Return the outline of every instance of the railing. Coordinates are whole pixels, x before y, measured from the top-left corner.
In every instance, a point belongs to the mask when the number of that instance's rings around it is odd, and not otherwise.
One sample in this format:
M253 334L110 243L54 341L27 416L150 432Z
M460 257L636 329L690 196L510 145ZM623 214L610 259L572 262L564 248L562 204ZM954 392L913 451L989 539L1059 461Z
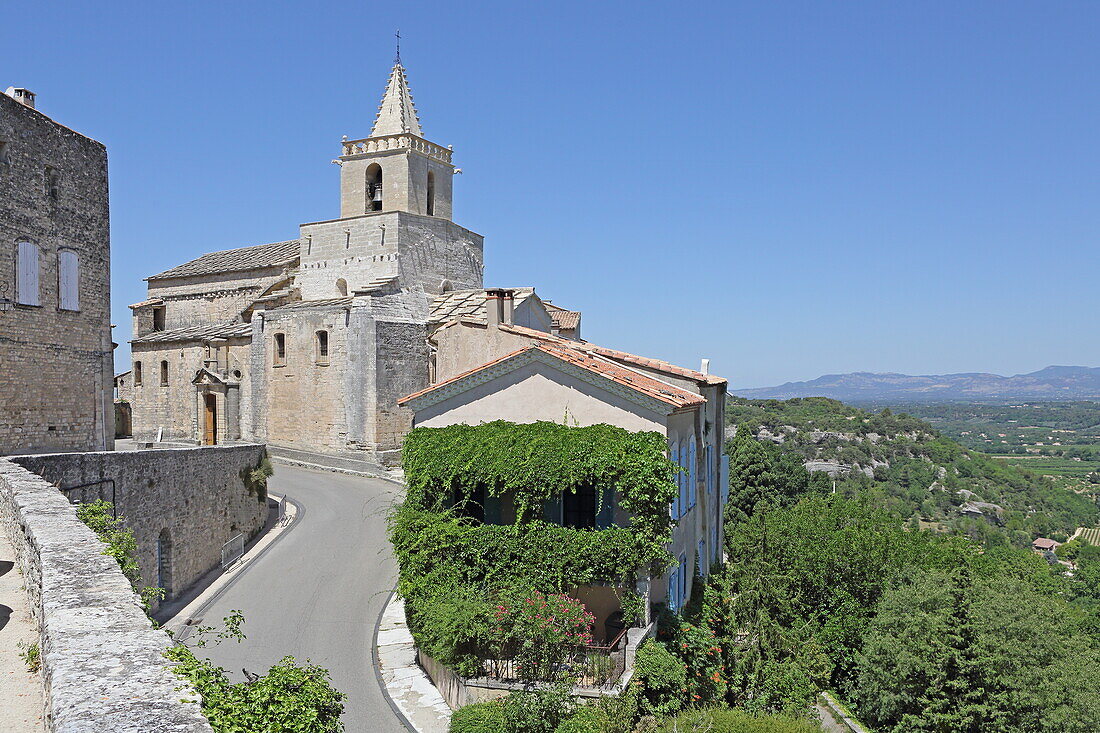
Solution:
M407 149L417 151L447 163L451 163L453 153L450 149L435 144L414 135L406 133L353 140L342 140L343 156L349 156L390 150Z
M96 481L65 487L58 487L59 491L63 494L70 503L78 505L98 500L110 501L112 507L113 518L118 519L118 512L116 498L116 487L113 479L102 479ZM94 486L101 487L92 498L88 499L88 489ZM103 488L109 484L110 488L110 500L106 498ZM79 497L74 493L80 491Z
M627 629L623 629L611 642L605 645L588 645L553 670L554 674L572 676L576 686L595 688L612 688L626 669L626 655ZM520 665L514 658L482 659L482 672L485 677L504 682L512 682L524 679ZM550 669L538 676L549 676Z
M227 568L242 557L244 552L244 535L239 533L232 538L222 546L221 553L221 566L223 570Z

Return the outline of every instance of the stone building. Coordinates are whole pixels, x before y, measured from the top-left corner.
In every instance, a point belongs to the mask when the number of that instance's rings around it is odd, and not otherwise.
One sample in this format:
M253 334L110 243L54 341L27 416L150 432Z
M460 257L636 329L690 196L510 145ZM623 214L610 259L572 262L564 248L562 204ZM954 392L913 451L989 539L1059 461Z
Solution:
M393 458L411 424L411 412L396 405L397 398L428 386L430 357L425 335L433 298L449 291L480 288L483 269L483 237L452 222L452 149L428 141L423 134L402 65L394 64L370 137L342 141L340 164L340 217L301 225L296 239L208 254L148 278L148 299L135 305L131 396L134 438L140 441L172 440L211 444L243 439L267 442L273 450L381 460Z
M642 579L648 601L664 602L677 611L690 596L694 574L704 575L722 557L724 505L728 496L728 461L723 454L726 379L709 374L709 365L698 371L608 348L562 334L565 322L579 331L580 313L548 309L531 289L492 289L469 295L448 293L436 299L431 322L433 386L402 398L398 403L414 411L415 426L436 427L504 420L519 423L546 421L584 426L604 423L635 431L655 431L667 437L670 457L684 469L678 477L680 493L669 509L675 524L670 550L678 563L658 578ZM597 526L594 503L590 523L579 526ZM616 513L617 524L629 521Z
M0 98L0 454L112 449L114 440L112 398L113 365L109 293L110 252L107 161L106 147L56 122L35 108L35 95L26 89L9 88Z

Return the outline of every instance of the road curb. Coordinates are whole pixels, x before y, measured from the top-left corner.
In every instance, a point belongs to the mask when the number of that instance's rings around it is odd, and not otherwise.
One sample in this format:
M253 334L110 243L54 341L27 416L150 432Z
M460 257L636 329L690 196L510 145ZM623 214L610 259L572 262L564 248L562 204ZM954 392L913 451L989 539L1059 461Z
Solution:
M375 626L372 653L378 683L388 703L409 730L418 733L447 733L452 712L433 682L417 662L415 645L404 621L403 605L395 609L396 591L392 591L383 607ZM391 640L382 647L379 646L378 640L384 622L392 609L391 627L384 630Z

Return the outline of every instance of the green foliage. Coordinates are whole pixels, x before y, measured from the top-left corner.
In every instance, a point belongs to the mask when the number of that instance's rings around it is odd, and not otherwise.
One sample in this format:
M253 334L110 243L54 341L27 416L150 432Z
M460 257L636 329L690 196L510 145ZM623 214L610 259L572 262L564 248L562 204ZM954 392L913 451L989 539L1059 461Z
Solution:
M255 468L242 468L240 475L242 481L248 490L250 495L255 495L259 503L267 503L267 479L275 473L269 458L265 453Z
M208 660L198 658L190 647L178 642L164 653L167 658L176 663L172 668L177 675L189 681L200 695L203 713L216 733L338 733L344 729L340 721L345 695L330 686L328 671L307 661L303 666L290 656L284 657L263 676L246 673L247 682L231 683L225 671ZM225 630L215 634L215 641L234 640L239 642L245 638L241 628L243 617L235 610L224 622ZM204 647L214 629L210 627L197 627L195 647Z
M499 699L493 701L470 704L458 709L452 714L449 727L449 733L500 733L505 730L504 705Z
M538 517L544 500L586 486L613 490L622 507L632 514L632 528L657 542L667 539L669 524L668 505L676 496L675 472L679 469L666 457L666 439L657 432L634 432L608 425L574 427L548 422L521 424L497 421L476 426L456 425L440 428L415 428L406 438L401 456L408 488L406 501L410 506L433 511L445 510L456 493L470 495L481 488L491 497L512 496L520 524Z
M552 685L532 688L522 692L511 693L504 701L503 708L504 726L503 730L509 733L553 733L562 722L572 716L577 708L571 694L571 688L566 682Z
M663 722L657 730L661 733L693 733L697 731L706 731L706 733L816 733L820 731L820 727L802 719L765 715L755 715L736 709L720 707L689 710Z
M1100 678L1090 672L1100 664L1100 649L1081 629L1081 612L1050 593L1046 579L1039 573L1028 579L1001 574L985 577L962 568L951 571L927 570L885 594L867 635L856 696L861 713L870 723L885 731L934 730L995 730L1010 733L1078 732L1100 730Z
M684 704L684 697L687 691L687 675L684 664L667 650L665 646L651 639L644 642L637 650L635 662L635 670L632 681L638 691L639 711L645 715L663 716L678 712Z
M124 575L140 598L146 610L150 608L153 602L161 600L164 596L164 589L143 585L140 568L137 562L137 545L132 530L126 527L124 517L113 517L114 507L112 503L100 500L77 506L77 517L95 533L100 540L107 545L103 553L115 559Z
M35 673L39 671L41 665L40 648L38 642L28 643L21 641L16 644L20 651L18 653L25 665L28 672Z

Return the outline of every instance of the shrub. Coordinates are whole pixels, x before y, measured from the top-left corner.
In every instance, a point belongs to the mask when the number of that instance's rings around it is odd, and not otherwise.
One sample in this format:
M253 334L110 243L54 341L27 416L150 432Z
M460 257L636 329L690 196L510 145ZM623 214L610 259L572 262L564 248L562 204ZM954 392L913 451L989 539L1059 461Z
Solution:
M583 705L578 707L576 713L559 724L553 733L606 733L610 728L611 722L606 714L594 705Z
M451 718L449 729L450 733L499 733L503 730L505 725L503 704L499 701L491 701L467 705L455 711Z
M545 595L535 590L525 593L514 593L497 606L494 615L494 633L500 641L502 649L514 655L517 670L525 680L550 680L556 677L563 662L592 641L590 629L595 619L580 601L563 594Z
M678 712L681 708L687 682L685 666L661 644L653 640L647 640L639 648L636 655L633 683L639 690L639 707L642 714L662 716Z
M528 691L511 693L504 701L504 727L499 730L510 733L553 733L560 724L574 714L576 707L569 684L560 683L555 685L535 688Z
M820 733L820 727L805 720L776 716L763 716L751 715L736 708L713 708L689 710L664 721L657 730L661 733L685 733L704 730L708 733Z

